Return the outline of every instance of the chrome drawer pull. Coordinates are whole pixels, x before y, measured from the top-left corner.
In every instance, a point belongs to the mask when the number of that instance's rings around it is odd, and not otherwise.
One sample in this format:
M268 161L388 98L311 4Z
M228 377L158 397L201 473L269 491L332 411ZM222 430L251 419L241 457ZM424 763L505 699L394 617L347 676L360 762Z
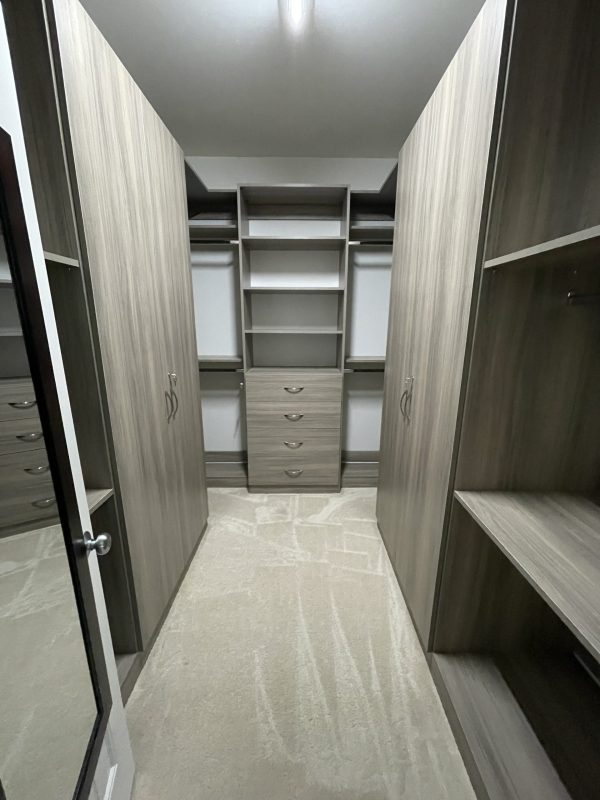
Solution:
M299 441L283 441L284 445L290 449L294 450L300 448L303 444L303 442Z
M297 413L292 413L290 414L285 414L284 416L290 421L295 422L300 420L304 415L305 414Z
M41 475L46 473L50 470L48 465L41 465L36 467L25 468L24 471L31 475Z
M284 470L285 474L292 478L296 478L300 476L303 472L303 469L293 469L289 470Z
M32 432L26 434L16 435L18 439L24 442L33 442L37 441L43 437L43 432Z
M29 401L14 402L10 402L9 405L14 408L20 410L25 410L33 407L37 405L37 400L27 400Z
M37 500L30 503L34 506L41 509L49 507L55 504L56 501L55 498L46 498L44 499Z
M291 387L284 387L285 391L291 394L297 394L303 391L304 387L298 387L295 386Z

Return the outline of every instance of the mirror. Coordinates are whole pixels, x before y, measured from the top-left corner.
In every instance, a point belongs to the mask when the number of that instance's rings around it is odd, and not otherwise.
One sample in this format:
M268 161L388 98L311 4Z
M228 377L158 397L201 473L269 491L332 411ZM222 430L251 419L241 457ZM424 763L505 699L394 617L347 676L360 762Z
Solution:
M98 707L88 660L62 526L59 519L55 487L61 485L49 464L39 409L40 399L34 391L21 314L14 283L18 278L19 263L10 263L6 252L12 252L4 236L10 236L7 219L2 219L4 234L0 238L0 647L0 800L64 800L74 796L98 718Z

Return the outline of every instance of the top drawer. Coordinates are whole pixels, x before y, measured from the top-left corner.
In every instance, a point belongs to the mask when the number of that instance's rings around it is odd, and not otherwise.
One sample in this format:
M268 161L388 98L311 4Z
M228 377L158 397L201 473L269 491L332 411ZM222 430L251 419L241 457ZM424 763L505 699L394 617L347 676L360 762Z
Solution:
M37 418L38 414L37 403L33 387L32 381L28 379L10 379L8 380L0 380L0 420Z
M333 371L327 372L316 370L274 370L267 372L247 372L246 377L246 392L249 403L260 402L276 402L280 401L289 404L292 399L303 403L312 402L341 402L342 386L342 373Z

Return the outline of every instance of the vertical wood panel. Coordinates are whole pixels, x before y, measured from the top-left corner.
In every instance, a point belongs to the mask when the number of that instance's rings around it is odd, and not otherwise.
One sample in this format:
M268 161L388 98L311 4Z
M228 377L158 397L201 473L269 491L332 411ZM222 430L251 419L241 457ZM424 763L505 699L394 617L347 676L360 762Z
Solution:
M378 509L379 525L422 642L428 645L439 555L447 498L473 284L480 233L505 18L505 0L488 0L429 102L403 148L399 160L392 293L387 349ZM406 376L415 376L410 424L401 420L399 406Z
M195 334L192 315L182 151L77 1L56 0L53 4L65 95L66 117L83 226L108 398L109 412L143 640L148 643L166 608L207 516L202 456L202 434ZM168 424L165 394L170 370L177 372L180 406L177 418Z

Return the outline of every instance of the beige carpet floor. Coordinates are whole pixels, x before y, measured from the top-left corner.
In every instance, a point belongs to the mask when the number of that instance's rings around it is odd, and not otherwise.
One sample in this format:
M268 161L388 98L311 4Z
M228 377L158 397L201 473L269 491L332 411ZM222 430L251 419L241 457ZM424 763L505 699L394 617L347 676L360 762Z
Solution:
M445 717L375 523L375 490L350 488L339 495L251 495L240 489L210 490L210 524L127 707L137 769L134 800L473 800L474 796Z

